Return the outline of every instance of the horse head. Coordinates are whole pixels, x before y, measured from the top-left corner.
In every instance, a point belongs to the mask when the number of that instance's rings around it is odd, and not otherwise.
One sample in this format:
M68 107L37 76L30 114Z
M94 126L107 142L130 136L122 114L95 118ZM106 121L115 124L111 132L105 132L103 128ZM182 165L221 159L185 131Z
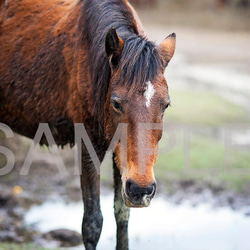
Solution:
M130 207L143 207L148 206L156 191L156 183L153 169L157 159L158 153L158 143L162 136L162 128L163 118L165 111L170 104L170 100L167 82L164 76L164 70L173 56L175 51L175 33L170 35L158 46L141 36L137 36L121 38L115 29L111 28L107 33L105 46L111 69L111 74L107 99L105 106L105 129L106 137L109 141L113 136L117 128L120 123L127 125L124 133L127 139L125 144L120 140L115 149L115 162L120 171L122 180L122 194L125 204Z

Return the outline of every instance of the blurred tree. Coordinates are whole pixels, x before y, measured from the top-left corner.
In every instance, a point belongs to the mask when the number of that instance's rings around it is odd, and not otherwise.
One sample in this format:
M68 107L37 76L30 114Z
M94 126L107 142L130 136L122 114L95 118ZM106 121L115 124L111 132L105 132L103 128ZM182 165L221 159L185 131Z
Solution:
M244 8L248 8L250 5L250 1L248 0L239 0L237 5L239 6L237 7Z
M130 0L131 4L138 6L148 6L153 7L151 6L156 6L156 5L158 1L159 0Z
M216 0L215 4L215 8L218 9L222 9L229 5L229 0Z
M229 6L241 8L247 9L246 8L250 7L250 0L215 0L215 8L218 9L222 9Z

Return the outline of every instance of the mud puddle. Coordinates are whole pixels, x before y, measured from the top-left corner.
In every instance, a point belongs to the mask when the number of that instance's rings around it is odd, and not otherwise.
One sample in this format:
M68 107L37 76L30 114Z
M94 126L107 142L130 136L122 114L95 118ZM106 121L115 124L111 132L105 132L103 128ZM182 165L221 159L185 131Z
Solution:
M159 196L154 199L150 207L145 209L131 209L129 229L130 249L183 249L181 250L196 249L245 249L249 244L250 219L249 215L250 207L244 207L237 211L232 210L228 207L222 207L214 208L208 203L201 203L194 207L188 200L179 205L168 202L165 197ZM42 232L46 232L52 230L60 228L66 228L80 233L83 207L81 202L66 204L62 201L58 200L44 202L41 206L32 206L25 216L25 220L27 224L32 225ZM115 249L115 234L116 228L113 213L113 195L109 194L101 197L101 205L104 218L103 228L101 238L99 242L98 249ZM82 249L81 245L71 249Z

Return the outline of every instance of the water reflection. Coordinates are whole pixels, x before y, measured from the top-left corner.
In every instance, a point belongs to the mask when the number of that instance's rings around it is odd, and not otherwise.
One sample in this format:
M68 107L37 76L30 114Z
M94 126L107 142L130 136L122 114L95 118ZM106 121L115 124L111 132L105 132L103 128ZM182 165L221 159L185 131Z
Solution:
M250 246L249 240L250 224L250 218L244 215L244 211L234 211L228 208L212 208L211 205L204 203L194 207L188 202L178 205L167 202L165 197L159 197L154 199L150 207L141 209L132 209L131 213L129 231L130 245L130 249L179 249L183 250L208 249L228 249L245 249ZM82 203L66 204L60 201L49 201L40 206L35 206L30 209L26 216L26 222L29 224L37 223L37 228L43 232L55 229L62 228L66 228L80 232L83 207ZM102 235L97 249L115 249L115 234L116 228L113 213L113 196L110 194L101 197L101 204L104 217L104 222Z

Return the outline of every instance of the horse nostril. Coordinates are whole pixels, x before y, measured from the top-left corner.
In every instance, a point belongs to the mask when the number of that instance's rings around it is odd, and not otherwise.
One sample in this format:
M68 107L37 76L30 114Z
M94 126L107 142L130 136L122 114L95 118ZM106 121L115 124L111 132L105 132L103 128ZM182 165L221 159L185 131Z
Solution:
M128 195L133 194L134 186L133 182L130 180L129 179L126 183L126 192Z
M149 186L147 188L148 193L146 194L150 195L154 195L156 190L156 184L154 183Z
M149 196L153 196L155 194L156 188L156 184L154 183L146 187L141 187L139 186L131 180L128 180L126 184L126 191L127 195L131 197L132 198L137 198L139 199L146 195Z

